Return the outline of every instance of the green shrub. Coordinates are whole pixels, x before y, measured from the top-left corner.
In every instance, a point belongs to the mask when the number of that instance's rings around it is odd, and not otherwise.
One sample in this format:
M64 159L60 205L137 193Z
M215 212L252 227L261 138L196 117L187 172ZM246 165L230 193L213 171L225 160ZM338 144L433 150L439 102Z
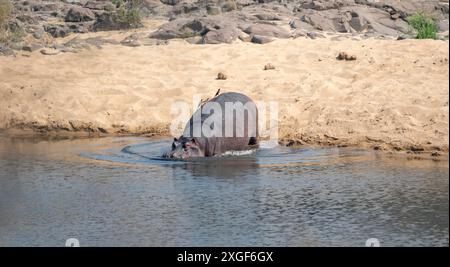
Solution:
M407 18L408 23L417 31L416 39L437 39L437 27L436 23L433 19L433 18L421 12L419 12Z
M112 4L117 8L118 8L124 5L124 1L122 0L111 0Z
M0 26L3 26L11 15L12 9L12 5L10 1L11 0L0 0Z
M141 16L140 11L139 9L143 2L143 0L130 0L125 4L121 4L118 8L118 19L120 23L127 24L133 27L136 27L141 24L142 19ZM118 0L116 1L120 1L122 0Z
M7 44L11 43L11 38L15 36L12 35L14 34L9 31L7 23L11 15L13 6L12 5L10 1L11 0L0 0L0 43Z

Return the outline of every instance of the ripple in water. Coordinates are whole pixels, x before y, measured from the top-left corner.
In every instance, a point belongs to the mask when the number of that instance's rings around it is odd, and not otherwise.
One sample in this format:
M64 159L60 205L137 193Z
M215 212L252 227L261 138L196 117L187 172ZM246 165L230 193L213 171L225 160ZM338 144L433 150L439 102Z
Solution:
M140 138L104 138L98 139L36 142L0 140L0 244L7 246L63 246L67 238L76 236L82 246L364 246L367 238L377 238L383 246L449 246L448 162L396 160L371 151L340 148L315 149L282 147L263 142L257 150L238 155L231 153L222 156L185 161L162 159L161 155L170 148L171 140L151 140Z

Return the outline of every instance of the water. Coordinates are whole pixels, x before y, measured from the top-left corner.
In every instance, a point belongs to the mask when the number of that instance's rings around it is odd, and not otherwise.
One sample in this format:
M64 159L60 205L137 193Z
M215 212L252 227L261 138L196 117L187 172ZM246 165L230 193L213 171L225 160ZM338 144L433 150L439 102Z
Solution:
M364 246L367 238L378 238L382 246L449 246L449 204L448 161L441 162L395 159L370 151L339 148L313 149L293 149L284 147L264 148L238 155L184 162L163 160L159 156L170 146L170 141L139 138L108 138L49 141L0 138L0 246L64 246L67 238L77 238L82 246Z

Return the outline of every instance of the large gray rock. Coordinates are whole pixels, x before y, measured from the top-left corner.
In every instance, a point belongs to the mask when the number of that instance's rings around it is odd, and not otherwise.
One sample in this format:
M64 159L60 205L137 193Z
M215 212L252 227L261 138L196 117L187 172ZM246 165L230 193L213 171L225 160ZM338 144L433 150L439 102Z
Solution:
M92 27L93 31L105 31L116 30L127 29L139 26L137 25L132 25L125 23L121 22L118 18L118 17L117 13L113 12L105 12L101 14L100 14L96 17L96 21L93 23Z
M447 19L443 19L445 20L440 20L438 23L438 31L442 32L447 31L449 31L449 20Z
M265 36L281 38L288 38L290 37L290 33L286 30L277 26L268 24L254 24L244 29L244 32L250 35L254 35Z
M216 30L211 30L206 33L203 37L203 43L208 44L230 43L231 43L235 40L236 40L239 35L239 33L237 29L228 27L229 28L225 28Z
M56 38L59 37L63 37L67 36L70 32L70 30L66 25L56 24L46 24L48 25L44 25L44 27L45 31L49 33L52 36Z
M159 29L149 35L152 38L160 39L164 40L176 38L186 38L196 36L201 34L204 28L203 24L199 20L195 19L193 20L185 18L179 18L162 25Z
M267 36L253 35L251 41L253 43L259 44L263 44L268 43L273 41L273 39L272 38Z
M1 43L0 44L0 55L11 56L15 55L14 51L12 49Z
M90 9L77 6L72 6L74 7L70 8L65 18L66 23L67 22L79 22L90 21L95 20L95 15Z
M193 19L185 18L179 18L162 25L158 30L150 34L150 37L165 40L176 38L189 38L197 36L202 36L203 43L215 44L220 43L230 43L238 37L239 33L237 26L233 21L227 21L220 15L210 17L202 17Z
M180 0L160 0L160 2L162 2L164 4L168 5L172 5L172 6L176 5L182 1Z

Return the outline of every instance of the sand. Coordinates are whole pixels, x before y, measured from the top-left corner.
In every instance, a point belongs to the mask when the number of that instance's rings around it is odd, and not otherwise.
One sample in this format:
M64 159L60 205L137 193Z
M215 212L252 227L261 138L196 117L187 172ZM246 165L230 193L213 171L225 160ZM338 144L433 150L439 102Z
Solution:
M235 91L244 93L257 101L276 101L279 105L279 140L293 144L333 145L365 147L379 150L447 153L449 140L449 90L448 41L420 40L381 40L377 39L355 40L348 38L338 41L328 38L314 39L298 38L279 40L263 45L237 41L232 44L208 45L193 45L181 40L171 41L168 45L132 47L117 45L106 45L101 49L94 48L75 53L65 53L49 56L43 55L38 51L14 57L0 57L0 128L6 133L14 133L13 129L26 129L47 134L84 131L108 134L128 133L169 135L168 126L174 117L170 112L171 105L178 100L191 101L194 94L210 97L221 87L222 92ZM353 61L337 61L336 56L343 51L358 58ZM227 74L227 80L216 80L219 71ZM271 63L276 69L264 70L266 63Z

